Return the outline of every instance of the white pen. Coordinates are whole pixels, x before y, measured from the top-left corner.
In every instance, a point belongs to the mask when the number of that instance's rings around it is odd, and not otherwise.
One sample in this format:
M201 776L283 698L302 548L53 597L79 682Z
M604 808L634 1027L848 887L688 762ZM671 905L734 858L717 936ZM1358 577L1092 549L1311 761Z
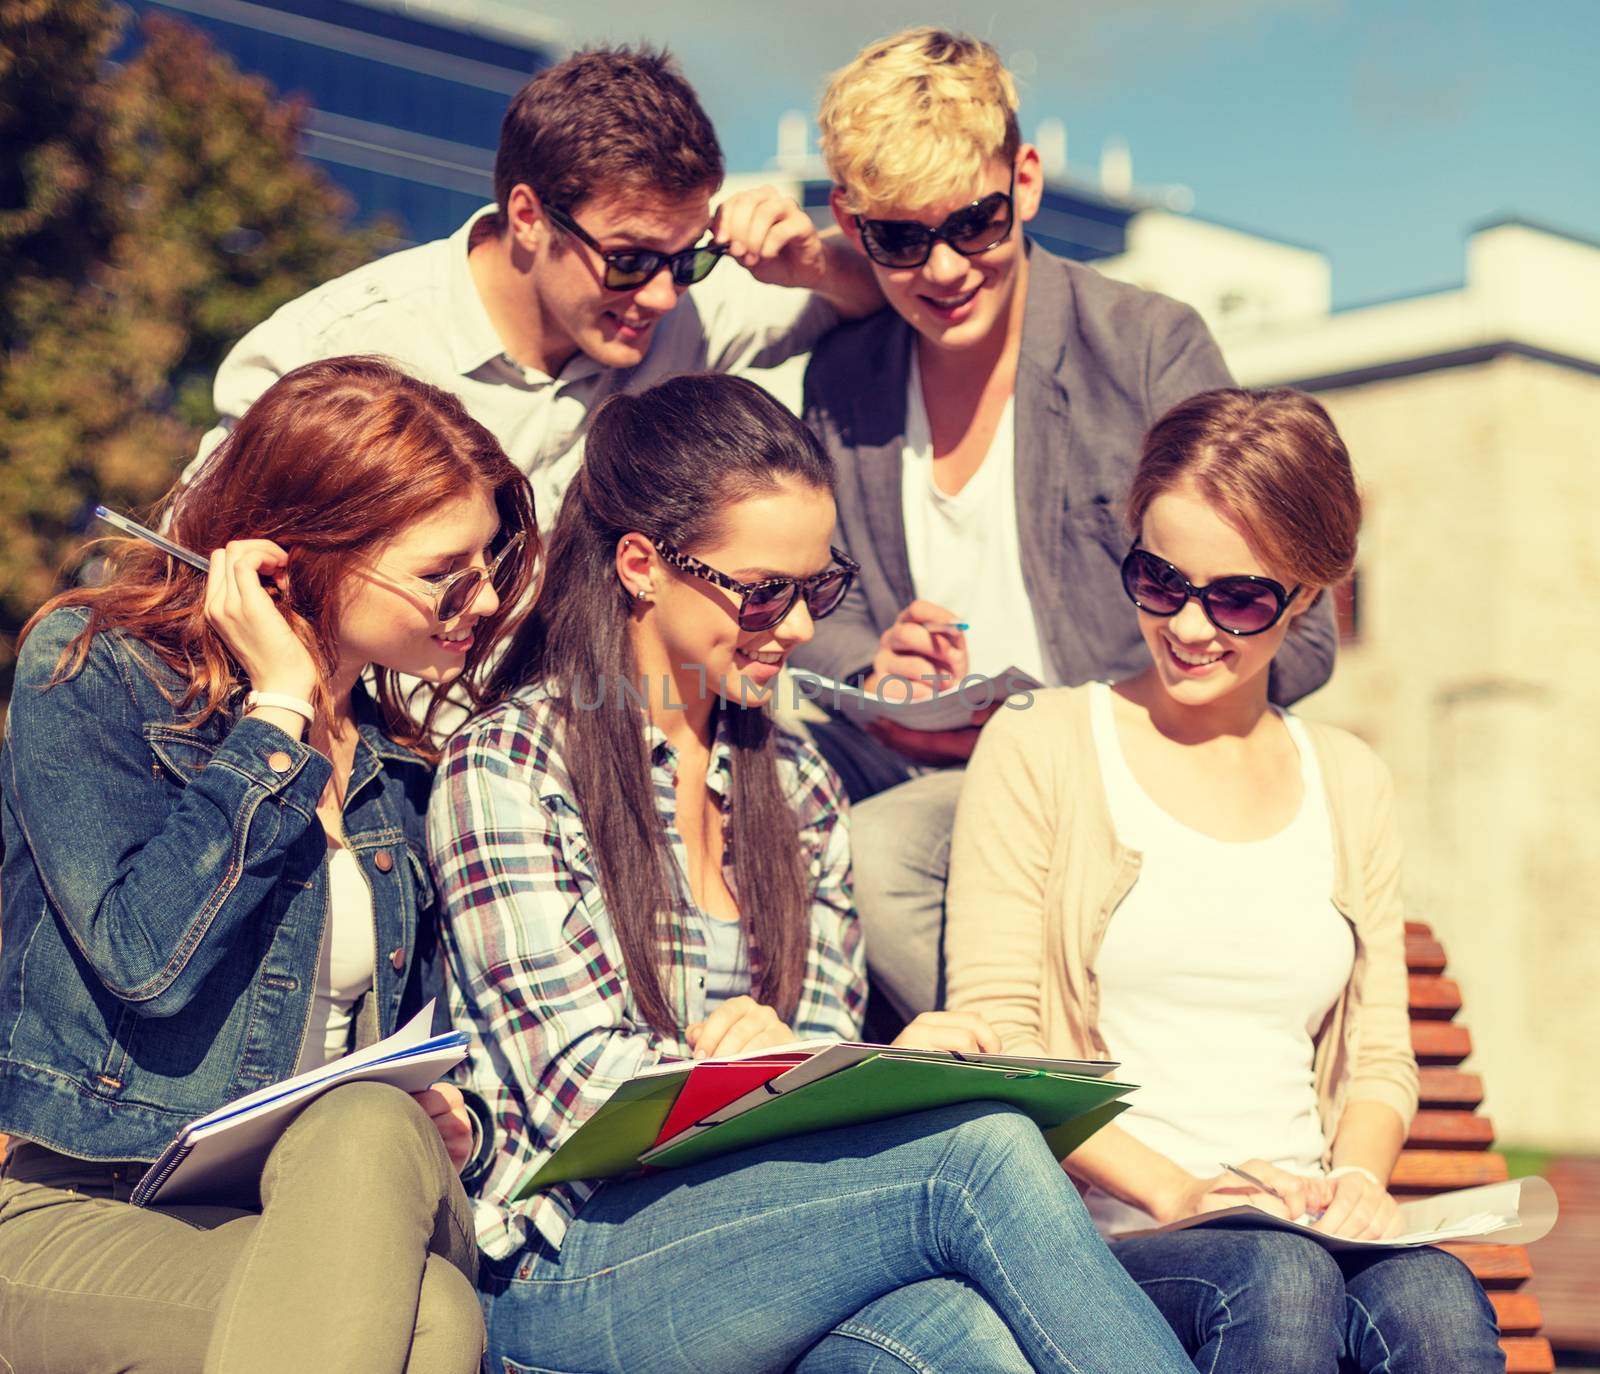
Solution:
M169 540L151 528L113 511L102 505L96 505L94 512L95 516L130 535L144 540L170 555L204 572L209 572L209 561L204 557Z

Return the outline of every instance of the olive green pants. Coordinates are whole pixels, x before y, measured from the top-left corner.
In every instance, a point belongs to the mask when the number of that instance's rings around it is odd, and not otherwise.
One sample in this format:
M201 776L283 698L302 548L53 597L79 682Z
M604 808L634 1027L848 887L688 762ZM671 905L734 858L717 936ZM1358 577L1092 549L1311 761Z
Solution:
M412 1098L391 1086L358 1082L333 1089L307 1107L279 1140L265 1167L260 1212L210 1206L134 1207L127 1200L140 1169L78 1161L26 1144L16 1145L0 1177L0 1374L345 1374L475 1374L485 1345L469 1206L434 1126Z

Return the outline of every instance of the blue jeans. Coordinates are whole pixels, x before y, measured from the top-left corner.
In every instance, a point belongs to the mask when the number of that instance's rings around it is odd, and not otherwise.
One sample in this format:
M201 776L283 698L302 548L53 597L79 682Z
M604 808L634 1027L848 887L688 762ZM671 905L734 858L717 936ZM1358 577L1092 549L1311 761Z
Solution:
M795 1137L688 1168L606 1185L580 1211L557 1254L541 1243L484 1276L491 1374L690 1374L912 1370L927 1374L1074 1370L1075 1374L1193 1374L1170 1329L1098 1238L1075 1190L1029 1120L1009 1109L976 1102L864 1126Z
M1479 1374L1505 1369L1492 1309L1473 1274L1456 1258L1436 1248L1331 1253L1309 1240L1283 1232L1207 1228L1116 1242L1111 1250L1167 1318L1201 1374Z

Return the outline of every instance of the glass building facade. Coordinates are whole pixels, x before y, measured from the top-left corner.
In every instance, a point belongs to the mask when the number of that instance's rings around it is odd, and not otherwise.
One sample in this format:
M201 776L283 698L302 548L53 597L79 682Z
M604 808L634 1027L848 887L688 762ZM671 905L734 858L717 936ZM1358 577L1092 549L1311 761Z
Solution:
M407 240L417 242L448 235L476 208L492 198L492 164L501 120L510 96L530 77L559 58L553 47L534 38L478 31L429 18L418 6L399 11L349 0L128 0L135 14L158 13L181 19L201 30L243 70L265 77L283 95L301 95L311 104L302 150L355 198L361 220L384 213L398 221Z

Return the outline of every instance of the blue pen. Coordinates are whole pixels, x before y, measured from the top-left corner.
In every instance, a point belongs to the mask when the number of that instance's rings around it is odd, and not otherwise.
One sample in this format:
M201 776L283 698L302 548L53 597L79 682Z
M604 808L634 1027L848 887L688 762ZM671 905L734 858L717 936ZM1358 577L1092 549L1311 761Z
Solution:
M167 539L154 530L138 522L110 510L102 505L96 505L94 512L95 516L132 536L145 540L164 552L204 572L209 572L209 563L206 558Z
M962 622L947 622L945 623L929 623L924 626L929 630L935 632L951 632L958 631L965 632L970 630L970 624Z

